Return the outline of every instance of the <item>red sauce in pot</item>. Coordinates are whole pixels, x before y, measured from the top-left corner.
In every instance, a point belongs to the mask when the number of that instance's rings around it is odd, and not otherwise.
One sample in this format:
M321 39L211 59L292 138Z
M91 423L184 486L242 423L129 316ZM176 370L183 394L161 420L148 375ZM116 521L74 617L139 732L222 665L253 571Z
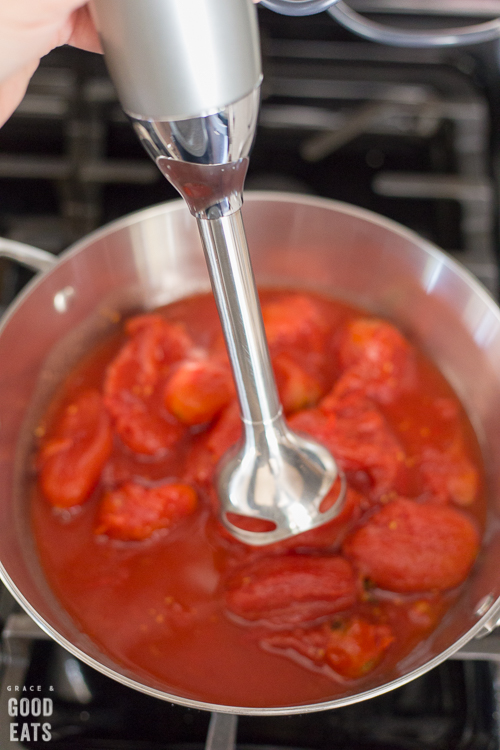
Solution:
M129 319L125 329L94 350L67 378L37 429L39 482L33 487L32 520L41 562L50 585L67 611L104 651L140 677L155 676L168 692L199 700L237 706L284 706L325 700L368 688L434 630L467 576L477 554L485 511L481 457L475 434L454 392L434 365L393 326L351 306L309 293L269 290L261 292L264 318L279 390L291 426L327 444L347 475L349 490L344 512L329 525L284 542L262 548L250 548L231 538L218 521L212 478L217 460L239 436L238 411L214 303L210 295L200 295L165 307L153 315Z

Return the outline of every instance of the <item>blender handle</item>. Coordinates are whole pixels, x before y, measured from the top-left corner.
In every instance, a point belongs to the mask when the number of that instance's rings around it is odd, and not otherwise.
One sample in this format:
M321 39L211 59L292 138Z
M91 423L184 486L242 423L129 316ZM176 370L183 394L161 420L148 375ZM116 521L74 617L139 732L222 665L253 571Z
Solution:
M107 64L124 110L132 119L175 122L212 114L247 96L259 85L262 77L257 12L251 0L144 0L92 0L89 6L102 42ZM196 150L201 146L188 124L179 126L186 146Z
M58 263L58 259L53 254L48 252L17 241L0 238L0 258L6 258L27 267L34 272L47 272L53 268Z
M388 27L384 25L367 19L351 9L343 0L339 0L336 4L330 6L328 12L339 24L356 34L372 41L392 46L423 48L470 45L492 40L500 37L500 18L475 25L431 31L409 31Z

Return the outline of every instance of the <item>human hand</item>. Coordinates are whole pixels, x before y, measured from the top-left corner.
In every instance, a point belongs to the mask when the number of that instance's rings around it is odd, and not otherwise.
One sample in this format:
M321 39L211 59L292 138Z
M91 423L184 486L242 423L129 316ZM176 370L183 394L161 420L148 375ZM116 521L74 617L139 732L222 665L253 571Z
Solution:
M99 40L87 6L82 0L0 0L0 126L4 123L22 100L31 77L38 66L40 59L54 48L66 44L97 52L101 51Z

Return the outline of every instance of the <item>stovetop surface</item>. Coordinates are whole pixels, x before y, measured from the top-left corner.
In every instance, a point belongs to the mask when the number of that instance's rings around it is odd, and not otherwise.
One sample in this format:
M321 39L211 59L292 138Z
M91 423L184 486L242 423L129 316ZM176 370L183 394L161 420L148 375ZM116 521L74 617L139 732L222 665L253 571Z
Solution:
M318 750L452 750L494 750L498 748L492 666L485 662L447 661L432 671L400 688L370 700L333 710L289 716L266 717L240 716L238 720L237 750L282 748ZM26 685L41 685L43 695L51 695L54 701L54 714L50 717L51 745L41 742L24 742L27 748L53 747L58 750L86 750L101 748L112 750L201 750L205 745L210 716L207 712L167 703L140 693L114 682L78 661L79 679L75 678L74 659L52 642L38 642L35 647L32 662L25 681ZM72 666L73 684L66 682Z

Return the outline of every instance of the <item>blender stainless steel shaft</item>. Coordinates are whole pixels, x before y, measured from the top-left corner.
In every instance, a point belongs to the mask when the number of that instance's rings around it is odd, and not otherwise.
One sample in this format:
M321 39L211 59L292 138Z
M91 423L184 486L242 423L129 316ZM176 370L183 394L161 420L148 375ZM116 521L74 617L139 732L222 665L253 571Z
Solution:
M242 192L257 121L261 72L258 24L252 0L93 0L92 7L110 71L123 105L149 155L184 198L192 214L196 217L235 379L244 429L242 441L222 459L217 472L222 521L235 537L251 545L269 544L315 527L335 517L342 508L346 483L329 451L314 441L291 432L285 423L276 388L241 215ZM249 531L234 523L228 513L270 521L270 531ZM322 513L320 507L329 490L335 493L331 507Z

